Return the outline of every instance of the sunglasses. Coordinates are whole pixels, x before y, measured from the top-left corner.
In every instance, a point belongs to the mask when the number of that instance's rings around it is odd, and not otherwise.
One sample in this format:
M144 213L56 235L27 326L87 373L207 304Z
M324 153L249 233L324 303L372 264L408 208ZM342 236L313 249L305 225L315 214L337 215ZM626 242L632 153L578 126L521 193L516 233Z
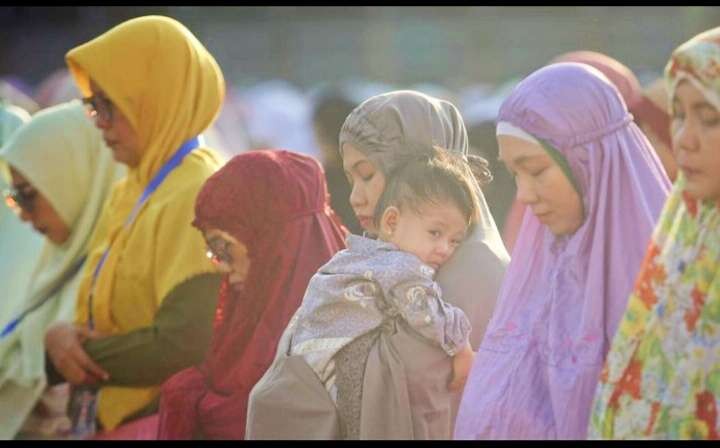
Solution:
M217 237L207 241L207 248L206 255L215 265L225 264L229 266L234 262L229 250L232 243L220 237Z
M82 98L82 102L85 106L89 117L99 119L109 123L112 121L113 117L114 105L110 100L97 94L89 97Z
M3 191L3 195L5 199L5 202L8 207L17 213L23 210L29 213L33 212L34 205L34 201L37 195L37 190L26 191L12 187L11 187Z

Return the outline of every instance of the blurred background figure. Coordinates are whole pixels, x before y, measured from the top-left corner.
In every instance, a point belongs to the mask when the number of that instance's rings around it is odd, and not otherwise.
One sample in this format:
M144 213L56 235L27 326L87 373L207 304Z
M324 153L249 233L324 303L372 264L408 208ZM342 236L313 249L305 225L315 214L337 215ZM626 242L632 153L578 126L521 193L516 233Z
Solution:
M282 80L276 79L258 83L242 91L240 98L245 106L243 120L246 124L250 142L249 149L263 149L274 148L291 150L315 157L319 159L320 155L314 144L312 132L311 117L311 106L303 91L289 82Z
M53 72L41 82L35 90L34 99L40 108L45 108L75 99L80 97L80 93L76 86L69 72L66 68L60 68Z
M320 154L319 158L323 166L330 196L330 203L332 208L340 217L343 223L351 233L361 235L363 231L350 205L349 200L351 189L343 168L338 145L340 130L346 118L358 103L351 100L340 88L323 90L315 101L312 114L312 121L315 140Z
M502 102L519 80L518 78L513 78L494 89L488 86L479 85L472 89L467 89L463 95L464 99L461 103L462 111L465 118L470 146L470 152L478 155L487 160L494 180L482 188L491 212L500 231L506 247L511 251L517 233L507 231L507 223L521 219L521 214L524 208L518 205L513 207L516 190L515 181L509 172L498 159L499 153L495 133L496 117Z
M662 76L659 76L643 90L643 97L647 100L642 103L646 105L642 108L650 112L645 113L641 110L638 110L635 119L653 145L671 181L676 181L678 170L676 159L672 149L672 145L670 132L671 122L671 113L669 100L666 85Z
M27 91L28 89L25 83L15 76L7 76L0 79L0 98L9 103L17 106L31 114L37 111L40 108Z
M226 160L249 149L250 145L245 118L245 106L241 97L241 92L239 88L232 86L227 86L226 95L219 116L210 128L204 132L205 138L208 145L224 155Z

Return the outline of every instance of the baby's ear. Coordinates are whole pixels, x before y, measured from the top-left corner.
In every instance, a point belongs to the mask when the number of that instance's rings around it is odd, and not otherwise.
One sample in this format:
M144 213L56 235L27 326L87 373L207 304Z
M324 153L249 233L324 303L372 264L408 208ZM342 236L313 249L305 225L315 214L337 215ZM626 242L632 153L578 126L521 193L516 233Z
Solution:
M394 206L390 206L385 209L382 215L380 222L380 228L381 234L387 237L391 237L397 228L399 217L400 212L398 208Z

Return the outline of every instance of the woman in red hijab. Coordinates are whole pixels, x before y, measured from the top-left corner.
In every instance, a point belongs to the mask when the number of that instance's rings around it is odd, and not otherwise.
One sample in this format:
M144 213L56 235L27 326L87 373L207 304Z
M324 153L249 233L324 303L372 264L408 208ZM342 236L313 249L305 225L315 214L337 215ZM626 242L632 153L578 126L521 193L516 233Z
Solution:
M345 229L339 225L327 201L328 196L322 168L313 158L292 152L263 150L244 153L235 157L206 181L196 200L194 225L203 233L208 245L208 254L227 274L220 291L215 319L212 345L203 363L175 374L162 386L158 435L160 439L244 439L248 395L251 389L271 364L279 338L299 305L311 276L338 251L344 248Z

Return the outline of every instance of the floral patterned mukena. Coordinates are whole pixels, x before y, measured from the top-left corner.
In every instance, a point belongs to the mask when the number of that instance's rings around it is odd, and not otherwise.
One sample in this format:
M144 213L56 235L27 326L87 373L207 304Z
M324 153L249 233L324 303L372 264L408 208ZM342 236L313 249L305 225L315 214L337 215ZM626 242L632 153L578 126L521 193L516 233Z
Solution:
M590 438L650 438L675 439L718 438L720 422L717 417L718 401L720 397L720 274L720 209L718 203L703 203L690 197L683 192L685 180L681 174L655 231L634 290L601 374L592 412L589 434Z
M720 201L699 200L691 198L685 191L685 176L681 173L655 230L633 292L602 371L593 406L589 432L590 438L717 439L720 434L718 411L720 395ZM709 102L719 107L720 79L720 27L700 34L676 49L665 69L671 99L679 80L688 79L700 88Z

